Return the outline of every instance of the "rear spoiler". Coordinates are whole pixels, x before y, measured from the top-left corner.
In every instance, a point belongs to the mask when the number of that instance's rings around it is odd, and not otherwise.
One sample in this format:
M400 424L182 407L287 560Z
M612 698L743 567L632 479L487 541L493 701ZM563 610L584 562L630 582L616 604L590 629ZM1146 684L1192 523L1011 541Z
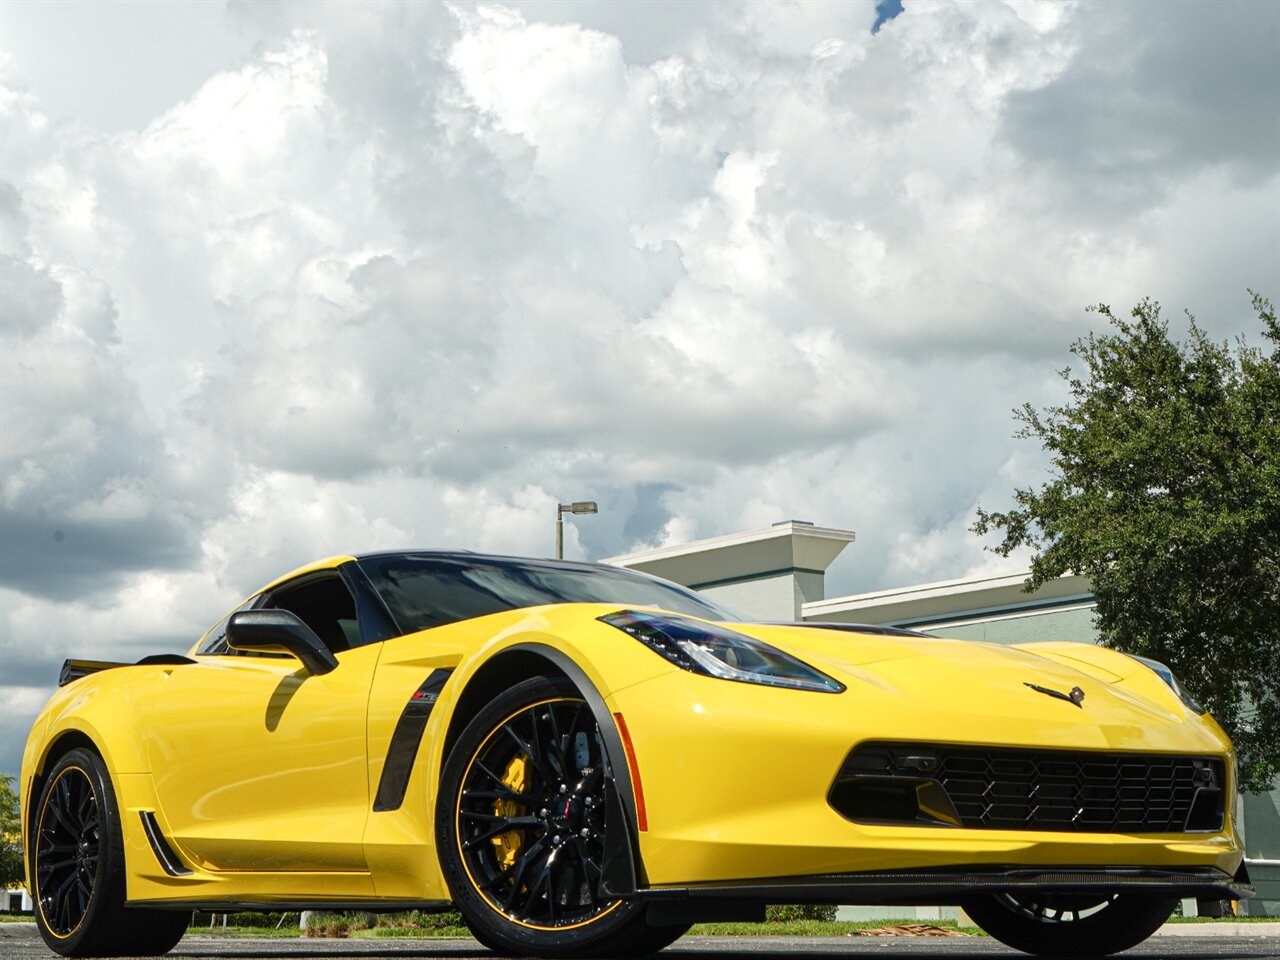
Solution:
M145 657L133 664L121 662L69 659L64 661L59 674L58 685L61 687L89 675L106 670L134 665L174 665L195 663L195 661L183 655L173 654L159 654Z

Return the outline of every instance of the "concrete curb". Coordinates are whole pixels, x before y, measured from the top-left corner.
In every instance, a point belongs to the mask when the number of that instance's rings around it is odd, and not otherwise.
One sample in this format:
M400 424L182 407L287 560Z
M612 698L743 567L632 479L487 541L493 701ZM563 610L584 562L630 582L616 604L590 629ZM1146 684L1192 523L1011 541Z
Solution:
M1262 937L1271 937L1280 938L1280 920L1273 922L1241 922L1167 923L1161 926L1153 936L1210 937L1233 936Z

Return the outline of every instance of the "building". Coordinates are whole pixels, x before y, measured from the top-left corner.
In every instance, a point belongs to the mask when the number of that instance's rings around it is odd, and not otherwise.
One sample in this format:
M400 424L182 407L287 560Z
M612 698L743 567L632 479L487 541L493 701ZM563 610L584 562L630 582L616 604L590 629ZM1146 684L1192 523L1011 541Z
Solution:
M928 583L829 599L825 595L825 571L855 536L853 532L790 519L767 528L609 558L604 562L641 571L691 587L747 615L761 620L854 623L907 627L940 636L1000 643L1020 643L1053 639L1096 643L1097 633L1093 623L1094 599L1087 578L1068 575L1029 594L1022 590L1027 574ZM1237 819L1246 844L1246 864L1259 896L1242 905L1242 911L1256 915L1280 916L1280 789L1267 794L1241 796ZM903 915L902 907L893 912L867 909L865 915ZM918 918L938 917L937 908L922 908ZM1188 901L1184 913L1195 906Z
M763 530L750 531L606 559L606 563L638 570L690 587L744 614L766 620L800 620L807 606L823 601L825 572L833 560L856 538L852 531L821 527L802 521L783 521Z

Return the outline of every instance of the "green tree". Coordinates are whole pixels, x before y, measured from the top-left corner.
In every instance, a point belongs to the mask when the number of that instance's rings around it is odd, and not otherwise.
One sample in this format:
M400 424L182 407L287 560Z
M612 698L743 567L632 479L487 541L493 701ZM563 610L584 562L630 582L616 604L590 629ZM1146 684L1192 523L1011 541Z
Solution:
M0 775L0 890L23 881L22 833L18 797L13 787L14 777L10 775Z
M1243 788L1266 790L1280 771L1280 328L1271 302L1255 294L1252 301L1269 348L1211 342L1188 313L1189 337L1182 344L1172 339L1156 303L1145 299L1123 320L1104 304L1094 308L1114 329L1077 341L1070 349L1085 367L1080 377L1063 369L1069 402L1040 411L1028 404L1014 411L1018 438L1039 440L1051 457L1051 478L1036 489L1017 489L1009 512L978 512L974 533L1003 532L1003 541L991 548L1004 556L1025 545L1034 551L1028 591L1068 572L1089 576L1097 599L1096 622L1103 645L1164 661L1232 736L1239 754Z

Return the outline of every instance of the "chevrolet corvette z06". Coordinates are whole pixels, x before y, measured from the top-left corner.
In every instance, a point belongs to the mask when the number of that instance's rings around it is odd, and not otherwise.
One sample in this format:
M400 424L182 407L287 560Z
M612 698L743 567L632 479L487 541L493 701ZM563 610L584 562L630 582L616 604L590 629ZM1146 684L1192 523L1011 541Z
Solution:
M1103 955L1138 944L1168 917L1178 897L1239 898L1250 893L1232 813L1236 774L1231 742L1162 665L1086 644L1042 643L1008 646L952 640L892 629L816 623L750 623L686 588L611 566L430 551L332 557L297 570L256 592L184 653L149 656L135 664L69 660L25 747L21 778L27 875L44 941L63 956L160 954L178 942L193 910L459 910L480 942L500 952L549 957L646 955L662 948L700 919L762 919L765 903L956 904L1005 944L1043 955Z

